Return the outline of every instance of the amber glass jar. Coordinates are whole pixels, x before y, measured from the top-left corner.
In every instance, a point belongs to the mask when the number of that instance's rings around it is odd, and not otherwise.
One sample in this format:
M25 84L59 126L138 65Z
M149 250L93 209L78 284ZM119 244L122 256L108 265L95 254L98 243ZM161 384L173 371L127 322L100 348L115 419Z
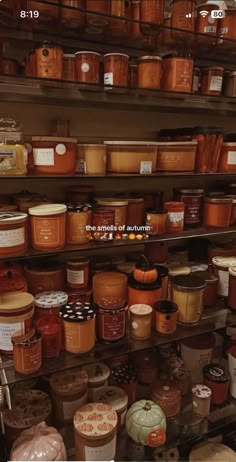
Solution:
M105 309L109 309L111 308L116 309L123 307L127 301L127 275L117 272L105 272L103 273L99 273L93 276L93 300L100 308Z
M69 204L67 207L66 233L66 244L84 244L89 242L91 230L92 207L88 204L82 204Z
M152 307L148 305L142 304L136 304L130 306L129 311L129 324L130 322L129 332L132 339L139 340L145 340L151 337L152 321Z
M201 90L202 95L203 94L220 96L222 92L222 88L223 80L224 69L221 67L210 67L206 68L202 68Z
M75 28L80 27L84 25L85 17L85 16L84 12L77 10L76 12L76 8L85 8L85 0L60 0L61 2L60 15L61 13L61 22L71 28ZM73 8L75 9L73 9L65 8L62 6L67 6Z
M47 42L44 42L38 46L35 51L36 59L36 72L37 77L51 79L62 79L63 59L63 53L62 49L59 45Z
M119 53L111 53L104 55L104 85L124 86L124 87L128 86L128 66L129 56L125 54Z
M115 231L124 231L126 223L127 209L128 205L128 201L126 200L115 199L110 198L98 199L96 204L106 210L114 212L114 219Z
M159 24L163 23L164 13L164 1L162 0L141 0L141 21L147 22L155 24ZM148 34L153 31L157 32L154 27L152 30L152 26L151 26L147 24L141 24L141 29L144 34Z
M76 79L78 82L89 83L99 84L100 80L100 61L101 55L98 53L90 51L80 51L75 54L75 69Z
M92 216L92 236L94 240L99 241L106 241L111 240L113 239L114 231L114 227L115 215L114 210L109 210L104 208L100 208L95 210L94 209Z
M60 0L51 0L50 2L51 4L47 4L47 3L30 0L27 0L27 9L33 11L35 10L40 12L39 13L40 21L48 21L57 20L59 16L59 4ZM53 2L56 5L52 5Z
M62 75L63 80L67 80L71 81L75 80L75 55L73 54L64 54L63 57L63 77ZM69 134L65 135L68 136L68 135Z
M50 261L44 260L37 263L37 261L33 264L28 264L24 269L25 274L28 286L29 292L34 295L44 291L61 291L64 289L65 281L65 273L64 266L56 261Z
M69 286L69 287L79 289L87 287L89 280L89 259L85 257L78 257L68 260L67 259L66 266L67 282Z
M181 404L181 392L178 386L173 382L165 380L159 380L152 384L151 393L151 398L154 402L160 406L163 411L165 415L167 420L171 420L176 418L180 412Z
M111 18L110 24L112 32L112 35L115 35L120 34L125 31L126 27L125 26L125 20L124 20L120 18L125 17L126 9L125 3L126 4L125 0L110 0L111 2L111 15L113 16L117 16L118 18L119 19Z
M178 308L178 322L182 324L188 324L190 325L199 323L202 314L203 306L203 296L205 285L205 281L193 275L181 275L179 276L175 276L171 278L171 298L173 302L177 304Z
M165 233L167 229L167 223L168 211L164 209L160 209L162 210L147 210L146 213L146 227L147 227L146 231L148 235L156 235Z
M204 189L188 189L180 188L174 190L174 198L178 201L182 201L185 205L184 217L184 221L185 225L190 226L201 226L203 205Z
M158 56L143 56L138 59L138 87L141 88L160 89L161 82L162 68L162 59Z
M193 59L186 57L168 56L163 61L162 89L168 91L184 92L191 93L193 74Z
M35 50L32 50L27 57L25 62L24 69L25 75L30 76L36 76L36 59Z
M221 21L221 18L219 21L216 17L212 17L211 14L212 10L216 10L220 8L216 4L212 4L204 3L205 4L198 5L195 10L195 18L196 16L195 25L195 31L202 34L215 35L217 34L217 28ZM206 14L202 15L201 12L206 10L208 14ZM200 40L203 38L197 37L201 39Z
M230 226L231 215L232 209L232 198L216 198L206 197L204 204L204 217L203 221L205 226L220 227L226 227Z
M173 0L171 4L171 27L181 29L192 31L194 31L195 14L194 13L195 5L195 1L191 0ZM172 31L172 35L178 34L178 32Z
M36 334L34 328L26 334L24 334L20 331L16 332L12 337L13 351L13 355L14 367L17 372L24 375L31 374L37 371L41 367L42 361L42 349L41 340L42 342L41 333L37 332Z

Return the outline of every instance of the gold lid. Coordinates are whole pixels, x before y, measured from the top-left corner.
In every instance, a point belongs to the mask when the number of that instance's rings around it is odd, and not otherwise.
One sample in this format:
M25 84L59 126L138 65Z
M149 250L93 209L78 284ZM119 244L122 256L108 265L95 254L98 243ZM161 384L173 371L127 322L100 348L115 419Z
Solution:
M18 292L14 291L16 292L10 292L2 294L0 294L0 313L5 313L3 312L9 313L12 311L23 311L28 308L32 306L34 301L34 297L29 293L25 292Z

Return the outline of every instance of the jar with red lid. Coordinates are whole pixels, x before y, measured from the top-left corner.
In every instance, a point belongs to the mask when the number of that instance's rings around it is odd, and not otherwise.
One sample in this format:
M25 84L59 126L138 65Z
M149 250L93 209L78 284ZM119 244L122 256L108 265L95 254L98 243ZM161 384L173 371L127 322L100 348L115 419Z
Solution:
M92 235L94 240L97 241L108 241L113 239L115 214L114 210L109 210L100 208L95 210L94 209L92 216Z
M220 22L217 17L213 17L210 13L214 10L218 10L219 8L216 3L212 4L204 3L205 4L198 5L195 10L195 18L196 16L195 25L195 32L203 34L212 35L217 35L217 29ZM204 40L204 37L202 37L198 36L197 40ZM206 11L208 13L203 15L201 15L202 11Z
M43 42L37 47L35 51L36 61L36 76L41 78L54 79L62 79L63 61L63 53L62 48L58 45L53 43L47 42Z
M204 366L203 370L204 380L204 384L210 388L212 392L211 403L217 405L225 403L228 397L229 385L229 375L227 370L222 365L212 363Z
M41 334L42 338L42 352L43 358L51 358L59 356L62 348L62 322L60 318L52 315L53 316L46 316L37 320L35 325L37 329Z
M14 368L18 373L26 375L31 374L37 371L41 367L42 363L42 344L41 333L36 331L33 329L23 335L21 331L17 332L13 335L11 339L13 346L13 356Z
M218 168L218 172L227 173L236 173L236 141L229 142L227 141L223 143L221 151Z
M71 81L75 80L75 55L73 54L64 54L63 57L63 66L62 79Z
M78 257L66 261L66 264L67 282L70 288L81 289L86 287L88 286L89 278L89 259L85 257Z
M220 67L209 67L207 68L203 68L202 70L201 89L201 93L207 95L214 95L219 96L222 94L223 76L224 72L224 68Z
M62 23L67 26L74 29L79 28L84 25L85 19L85 13L82 11L78 10L78 8L85 8L85 0L60 0L61 4L60 13L60 18ZM70 7L71 8L66 8L66 7Z
M138 88L160 89L161 84L162 68L162 58L158 56L143 56L138 59Z
M204 203L204 215L203 222L205 226L219 227L229 227L231 218L232 208L232 199L230 198L220 197L216 198L206 197Z
M195 0L173 0L171 4L171 27L174 28L191 31L194 31L195 13L194 14L195 6ZM176 31L172 31L172 36L180 35L180 32Z
M19 73L19 64L17 60L8 58L3 58L2 61L2 73L6 75L18 75Z
M107 343L111 343L116 342L120 340L125 336L126 327L127 307L126 303L123 307L116 309L103 309L98 306L97 315L97 335L98 339L102 340Z
M204 189L195 189L175 188L174 191L174 197L176 201L180 201L185 204L184 219L184 224L187 226L201 226L203 205Z
M184 222L185 206L184 202L177 202L171 201L173 202L164 202L164 208L167 209L168 213L167 224L167 232L179 232L183 231L184 226Z
M76 81L83 83L87 83L100 84L100 63L101 55L98 53L90 51L78 51L75 55L75 69Z
M163 63L162 84L161 86L163 90L170 91L183 92L190 93L192 88L193 72L193 59L188 57L172 56L168 56L163 59Z
M119 86L128 87L128 66L129 56L125 54L119 53L110 53L104 55L104 85Z
M149 24L141 24L141 30L143 34L157 33L157 28L156 30L155 25L164 23L163 22L164 14L164 1L162 0L141 0L141 21L148 23L153 23L153 26Z
M35 295L34 304L35 302L35 312L36 318L40 319L47 316L59 316L60 311L62 307L66 305L68 300L68 296L65 292L59 291L45 291Z
M72 203L67 205L66 235L66 244L84 244L89 242L91 233L92 206L89 204L76 203Z
M222 39L225 38L231 40L236 40L236 32L235 23L236 11L235 9L227 8L227 11L224 18L221 18L218 22L218 33ZM223 40L221 40L222 44ZM226 41L225 44L227 43Z

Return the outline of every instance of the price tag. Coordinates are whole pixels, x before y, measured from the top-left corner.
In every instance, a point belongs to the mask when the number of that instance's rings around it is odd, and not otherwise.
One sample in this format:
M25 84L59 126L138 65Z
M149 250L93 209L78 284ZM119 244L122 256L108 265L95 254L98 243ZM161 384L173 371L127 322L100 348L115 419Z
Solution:
M140 174L152 174L152 161L141 161L140 164Z

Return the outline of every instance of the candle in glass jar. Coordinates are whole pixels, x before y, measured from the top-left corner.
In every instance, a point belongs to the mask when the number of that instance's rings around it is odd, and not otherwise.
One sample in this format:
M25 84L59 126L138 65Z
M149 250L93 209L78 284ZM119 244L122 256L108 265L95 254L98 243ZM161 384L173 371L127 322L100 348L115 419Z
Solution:
M152 307L148 305L142 304L137 304L130 306L129 310L130 320L130 333L131 337L137 340L143 340L147 339L151 337L152 317Z

